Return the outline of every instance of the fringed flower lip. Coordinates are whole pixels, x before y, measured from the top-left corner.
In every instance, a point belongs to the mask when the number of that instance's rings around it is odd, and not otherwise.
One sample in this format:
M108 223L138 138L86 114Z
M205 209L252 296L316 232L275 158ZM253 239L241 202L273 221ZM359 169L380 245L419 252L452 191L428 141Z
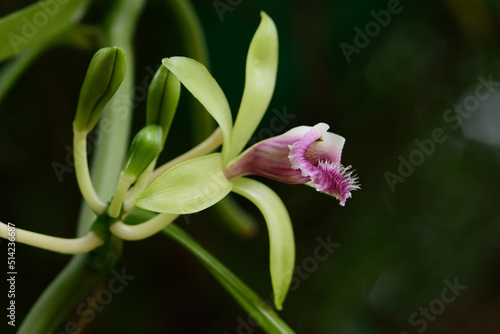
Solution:
M357 177L352 173L351 166L344 167L341 163L341 155L345 139L338 135L327 131L330 127L324 123L319 123L313 127L303 126L297 127L279 136L274 137L253 145L238 157L229 163L224 172L228 180L247 175L257 175L287 183L296 184L307 184L315 188L320 192L329 194L337 198L344 207L347 198L351 197L351 192L360 188Z
M341 164L340 159L343 141L341 147L335 146L342 141L335 137L343 138L332 133L328 133L329 126L324 123L320 123L315 126L299 141L289 145L289 158L292 169L300 170L303 176L310 178L311 186L315 187L317 191L329 194L335 197L340 201L340 205L344 206L347 198L351 198L351 192L360 188L357 176L353 175L350 166L345 167ZM318 145L323 147L333 154L333 159L329 159L324 153L322 154L313 148L312 152L316 159L312 159L307 153L318 140L321 140Z

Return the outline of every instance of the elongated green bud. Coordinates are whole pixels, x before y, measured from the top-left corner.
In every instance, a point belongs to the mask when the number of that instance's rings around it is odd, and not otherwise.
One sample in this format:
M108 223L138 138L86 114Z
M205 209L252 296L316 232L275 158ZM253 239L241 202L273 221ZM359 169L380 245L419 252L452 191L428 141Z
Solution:
M162 140L163 132L161 126L157 125L148 125L138 132L134 138L129 149L122 172L128 176L136 180L156 157L161 150L162 146Z
M76 115L72 126L79 131L91 131L97 123L104 107L116 92L124 79L126 67L125 56L124 51L118 47L109 47L98 50L93 57L89 65L80 93Z
M157 124L162 127L163 133L162 143L164 143L168 134L172 121L176 111L180 95L180 81L163 65L161 65L153 78L148 91L147 103L146 124Z

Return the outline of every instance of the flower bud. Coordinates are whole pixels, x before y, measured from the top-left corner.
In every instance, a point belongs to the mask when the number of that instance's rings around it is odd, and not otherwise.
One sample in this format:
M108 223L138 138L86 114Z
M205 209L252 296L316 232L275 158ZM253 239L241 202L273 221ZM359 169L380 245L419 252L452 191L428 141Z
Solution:
M162 127L163 133L162 143L164 143L169 131L178 104L180 93L180 81L163 65L161 65L153 78L148 90L146 118L146 124L157 124Z
M138 132L134 138L129 149L122 172L128 176L132 177L135 181L146 169L152 161L156 158L162 147L162 128L158 125L148 125Z
M76 130L89 132L94 128L98 121L104 107L116 92L124 79L126 67L125 56L124 51L118 47L109 47L98 50L93 57L89 65L80 93L77 110L73 125Z

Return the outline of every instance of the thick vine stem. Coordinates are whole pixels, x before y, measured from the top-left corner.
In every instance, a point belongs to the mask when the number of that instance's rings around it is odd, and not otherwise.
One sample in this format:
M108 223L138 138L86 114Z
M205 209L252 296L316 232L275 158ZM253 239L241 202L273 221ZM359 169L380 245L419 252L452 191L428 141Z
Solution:
M55 332L61 322L66 318L68 314L81 299L85 297L97 282L107 276L115 265L122 251L122 241L111 235L108 229L109 222L99 217L94 224L102 228L90 233L101 236L102 245L87 253L75 255L71 260L46 289L33 306L23 321L17 333L20 334L43 334Z
M56 329L58 325L67 315L68 309L72 309L77 302L85 295L102 276L102 274L88 268L88 262L86 254L80 254L73 257L71 260L44 292L32 307L30 311L23 321L17 332L19 334L40 334L51 333Z

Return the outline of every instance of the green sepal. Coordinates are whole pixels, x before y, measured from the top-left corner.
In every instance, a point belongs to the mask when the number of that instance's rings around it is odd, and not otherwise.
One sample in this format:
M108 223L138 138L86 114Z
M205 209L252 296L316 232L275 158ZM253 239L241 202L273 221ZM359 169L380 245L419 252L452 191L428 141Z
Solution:
M265 12L261 12L261 22L251 42L247 56L244 92L233 130L233 135L231 139L231 151L230 159L236 157L243 149L260 122L269 105L274 91L276 79L278 62L278 36L276 27L273 21Z
M223 134L223 139L222 152L224 165L229 161L230 140L232 132L232 116L228 102L222 90L216 81L212 76L204 65L192 59L184 57L171 57L162 60L163 65L167 67L191 93L205 108L212 116L220 127Z
M201 211L217 203L231 191L232 183L228 181L223 172L222 165L222 157L221 153L215 153L186 161L170 169L162 175L154 182L140 195L136 201L135 205L148 211L177 214L187 214Z
M264 216L268 228L270 247L270 270L274 296L274 301L275 305L278 310L282 310L282 305L289 289L293 275L295 259L295 246L293 230L290 218L285 206L278 195L267 186L255 180L243 177L233 179L233 192L234 192L248 199L257 206Z

